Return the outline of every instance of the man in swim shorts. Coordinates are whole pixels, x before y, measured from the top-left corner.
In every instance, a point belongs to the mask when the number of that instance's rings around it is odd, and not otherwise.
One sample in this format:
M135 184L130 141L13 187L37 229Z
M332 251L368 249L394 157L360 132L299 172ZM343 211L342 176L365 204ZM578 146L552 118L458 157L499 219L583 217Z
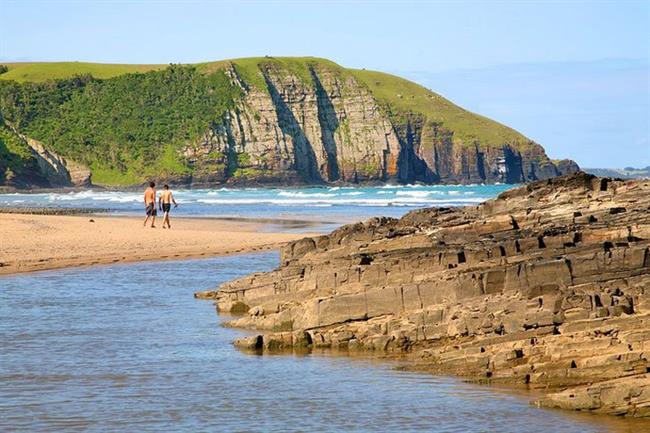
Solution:
M156 198L155 183L150 181L149 186L145 191L144 198L146 217L144 221L145 228L150 217L152 218L151 223L151 228L155 228L154 222L157 214L156 205Z
M171 207L172 202L176 208L178 205L174 198L172 193L169 189L169 185L165 184L159 198L159 204L160 210L164 212L163 228L171 228L170 223L169 215ZM166 223L167 227L164 227Z

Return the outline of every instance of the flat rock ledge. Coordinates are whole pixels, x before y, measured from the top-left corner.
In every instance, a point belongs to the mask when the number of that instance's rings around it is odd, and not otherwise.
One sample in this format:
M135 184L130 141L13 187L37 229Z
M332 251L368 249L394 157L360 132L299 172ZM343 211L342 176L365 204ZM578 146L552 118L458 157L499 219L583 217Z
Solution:
M400 219L378 218L340 228L328 235L295 241L282 249L280 266L272 272L253 274L222 285L218 290L195 294L200 298L215 299L218 311L242 314L227 325L261 331L234 343L240 348L264 351L303 348L325 348L378 351L412 361L416 368L437 373L459 375L465 379L524 386L545 391L537 405L637 417L650 417L650 181L624 181L579 173L529 184L503 193L497 198L475 206L460 208L434 208L412 211Z

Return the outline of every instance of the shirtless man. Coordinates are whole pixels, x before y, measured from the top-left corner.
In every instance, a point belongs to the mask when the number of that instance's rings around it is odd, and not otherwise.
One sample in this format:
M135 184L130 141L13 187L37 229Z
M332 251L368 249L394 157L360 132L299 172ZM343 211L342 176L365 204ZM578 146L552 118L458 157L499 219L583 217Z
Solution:
M150 217L152 218L151 223L151 228L155 228L154 222L157 214L156 205L156 198L155 183L150 181L149 186L145 191L144 198L146 217L144 221L145 228Z
M163 228L171 228L170 224L169 215L171 207L171 203L173 202L175 209L178 205L174 198L172 193L169 189L169 185L165 184L159 198L159 204L160 210L164 212ZM167 224L167 227L164 225Z

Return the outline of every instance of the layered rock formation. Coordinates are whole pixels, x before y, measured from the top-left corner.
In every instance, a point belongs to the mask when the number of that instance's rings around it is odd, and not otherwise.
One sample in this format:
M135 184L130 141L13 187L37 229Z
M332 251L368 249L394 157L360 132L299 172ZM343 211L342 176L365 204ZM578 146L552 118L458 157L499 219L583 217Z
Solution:
M436 99L447 110L454 111L453 115L484 123L495 130L496 139L488 139L477 133L473 139L465 140L450 126L419 111L436 111L436 106L427 101L416 110L404 109L379 99L361 79L365 71L358 71L354 75L337 66L306 62L307 79L273 61L261 61L254 73L263 78L264 87L253 85L240 75L236 62L224 69L235 85L242 89L244 96L222 121L216 122L197 143L187 146L183 153L198 169L192 180L199 183L251 180L259 182L300 182L304 183L388 181L438 183L513 183L537 180L577 171L578 167L573 161L565 160L555 163L549 160L541 146L506 127L463 110L431 92L417 86L416 93L405 97ZM387 85L400 78L384 75ZM405 98L403 94L395 94L396 99Z
M250 178L263 181L280 181L314 183L343 181L354 182L395 179L397 172L397 162L400 146L391 124L379 111L379 107L368 90L355 82L351 76L341 77L325 69L318 73L311 68L312 88L294 75L284 73L272 64L262 71L267 88L261 89L248 85L238 74L234 66L226 70L235 84L243 89L245 96L221 123L216 123L199 144L186 149L187 157L194 158L215 153L222 158L216 162L223 167L222 180L228 179L228 167L236 166L235 179Z
M551 161L540 145L507 126L464 109L422 86L395 76L372 71L347 69L327 60L310 57L298 58L264 57L188 65L155 66L151 71L99 79L86 75L35 83L22 83L0 80L0 116L16 127L17 132L40 141L45 152L56 151L63 159L79 161L95 170L95 179L108 186L143 182L151 176L177 184L264 183L299 183L304 184L372 182L477 183L517 183L543 179L576 171L579 167L571 160Z
M15 127L4 121L0 115L0 128L4 133L9 135L13 141L17 142L29 153L22 157L25 161L20 172L8 176L5 172L8 167L3 167L8 161L0 162L0 186L5 185L11 186L64 187L87 186L91 185L91 173L89 168L73 161L67 160L48 148L42 143L18 132ZM2 156L9 161L10 155L5 156L6 149L4 139L0 136L0 144L3 148Z
M650 181L621 181L579 173L516 188L478 206L451 209L435 208L413 211L400 219L378 218L341 228L328 235L292 242L281 251L281 265L273 272L254 274L221 286L218 291L200 293L196 296L215 299L219 311L244 314L228 325L265 331L236 343L249 349L268 350L298 347L327 347L397 353L413 361L417 368L479 380L524 385L545 390L548 394L537 402L541 405L640 417L650 417L650 192Z
M81 164L66 159L52 151L47 149L43 144L26 136L19 135L30 147L33 155L37 162L40 172L47 181L47 186L56 187L89 186L91 183L91 173L89 169Z
M176 184L266 183L303 184L371 182L478 183L517 183L543 179L579 170L573 160L551 161L540 145L500 123L460 108L441 96L410 81L380 72L347 69L325 59L266 57L160 68L142 74L122 75L102 80L87 76L37 83L0 82L0 116L15 125L18 133L39 140L43 154L55 152L65 159L79 161L95 170L95 179L108 186L144 182L150 176ZM48 156L46 172L57 175L58 161Z

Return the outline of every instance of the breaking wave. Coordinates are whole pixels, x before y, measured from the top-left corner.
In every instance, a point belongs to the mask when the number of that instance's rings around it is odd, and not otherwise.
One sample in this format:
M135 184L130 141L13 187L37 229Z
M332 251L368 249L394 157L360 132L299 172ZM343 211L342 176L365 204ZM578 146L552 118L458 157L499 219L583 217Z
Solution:
M174 196L180 205L175 214L188 216L219 215L255 217L263 216L304 217L324 217L335 214L343 217L357 220L376 215L400 216L410 208L434 206L453 206L474 205L496 196L511 186L479 185L437 185L433 186L413 185L386 185L377 187L361 187L343 186L300 188L213 188L174 190ZM143 210L143 194L139 191L114 191L83 190L70 192L22 193L0 194L0 206L84 208L96 208L118 213L142 214Z

